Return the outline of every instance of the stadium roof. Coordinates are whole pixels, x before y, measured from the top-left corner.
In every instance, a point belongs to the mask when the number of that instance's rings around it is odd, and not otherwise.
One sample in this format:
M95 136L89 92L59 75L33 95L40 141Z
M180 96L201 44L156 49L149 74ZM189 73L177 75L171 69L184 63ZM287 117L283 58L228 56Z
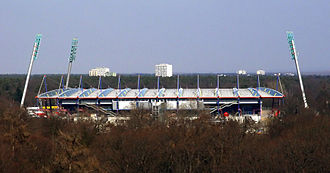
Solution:
M159 89L150 89L146 88L140 89L132 89L128 88L122 89L115 89L111 88L103 89L98 89L92 88L86 89L78 88L58 89L49 91L36 96L36 98L43 99L112 99L116 98L121 99L138 98L142 99L157 98L185 98L189 99L204 98L264 98L282 98L285 96L283 94L273 89L261 87L259 88L249 88L239 89L235 88L227 89L216 89L218 88L210 89L184 89L180 88L179 90L175 89L169 89L163 88Z

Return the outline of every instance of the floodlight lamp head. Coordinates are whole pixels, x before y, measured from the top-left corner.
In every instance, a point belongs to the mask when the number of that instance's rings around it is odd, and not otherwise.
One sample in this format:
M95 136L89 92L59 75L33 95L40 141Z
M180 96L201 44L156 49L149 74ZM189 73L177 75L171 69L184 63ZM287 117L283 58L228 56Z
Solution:
M287 31L286 34L287 32L287 37L288 41L292 41L294 38L293 32L291 31Z
M38 51L39 49L40 43L42 36L42 34L37 34L35 38L35 42L33 54L33 59L36 60L37 58Z
M294 60L296 55L295 54L294 38L293 32L289 31L285 32L287 33L287 38L290 50L291 55L291 59L292 59Z
M36 42L40 40L42 36L42 34L36 34Z
M78 39L77 38L73 38L72 43L70 55L69 61L72 62L75 60L77 51Z

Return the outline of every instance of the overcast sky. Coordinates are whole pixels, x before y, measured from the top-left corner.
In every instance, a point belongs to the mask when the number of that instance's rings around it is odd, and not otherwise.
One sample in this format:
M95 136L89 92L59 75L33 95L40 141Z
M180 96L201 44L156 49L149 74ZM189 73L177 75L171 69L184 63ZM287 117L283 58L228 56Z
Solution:
M330 71L330 0L193 0L58 0L0 0L0 42L1 56L0 73L26 73L29 62L35 35L39 32L43 34L38 59L34 65L33 74L66 73L72 37L78 37L79 45L76 60L73 65L72 73L87 73L90 68L102 66L109 67L111 71L122 73L154 73L154 64L161 63L173 64L173 72L196 73L213 73L234 72L240 69L244 69L253 74L258 69L275 72L280 71L295 71L294 63L290 58L286 34L286 30L294 31L296 47L299 53L299 60L302 72Z

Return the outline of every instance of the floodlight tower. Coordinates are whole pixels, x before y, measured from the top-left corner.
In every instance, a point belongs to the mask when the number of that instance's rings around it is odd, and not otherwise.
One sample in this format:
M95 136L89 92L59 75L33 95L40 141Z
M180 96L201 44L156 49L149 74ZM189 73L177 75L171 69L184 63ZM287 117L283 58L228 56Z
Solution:
M298 78L299 77L300 86L302 94L304 105L305 108L308 108L308 106L305 94L302 78L300 71L299 65L298 62L298 58L296 50L294 41L294 37L293 32L289 31L287 31L287 37L290 49L292 59L296 61L295 62Z
M78 40L77 38L73 38L72 43L70 55L68 69L67 77L66 86L65 88L68 88L69 82L71 71L72 66L72 62L75 60L77 51Z
M33 65L34 60L38 59L37 58L37 56L39 49L40 43L42 35L41 34L37 34L36 36L34 45L32 54L29 66L27 75L25 84L23 93L20 106L22 108L24 104L26 93L30 77Z

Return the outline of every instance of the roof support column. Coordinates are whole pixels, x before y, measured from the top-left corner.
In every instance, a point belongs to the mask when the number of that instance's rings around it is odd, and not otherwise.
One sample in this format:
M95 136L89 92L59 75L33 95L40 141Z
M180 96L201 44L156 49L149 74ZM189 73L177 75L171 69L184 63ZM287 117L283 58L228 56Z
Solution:
M158 75L157 80L157 90L159 93L160 83L160 77Z
M260 86L260 77L258 73L257 75L257 90L259 90Z
M179 74L177 77L177 93L178 91L177 100L177 113L179 109L179 93L180 87L179 78Z
M139 93L140 91L140 73L138 76L138 87L137 85L138 88Z
M82 75L80 75L80 77L79 88L83 88L82 79Z
M177 97L177 113L179 109L179 97Z
M100 75L99 78L98 89L101 89L102 91L102 77Z
M239 89L239 74L237 74L237 89Z
M218 116L220 114L219 105L220 107L219 102L219 95L217 98L217 114Z
M260 96L258 100L259 108L259 115L261 119L262 111L262 105L261 98Z
M119 74L118 79L118 88L121 93L121 76Z
M59 86L58 90L59 89L63 88L64 90L64 76L62 74Z
M240 98L238 96L237 101L238 109L239 117L241 115L240 106Z
M220 113L219 106L219 102L220 98L219 100L219 94L220 80L220 75L217 75L217 115L221 114Z

